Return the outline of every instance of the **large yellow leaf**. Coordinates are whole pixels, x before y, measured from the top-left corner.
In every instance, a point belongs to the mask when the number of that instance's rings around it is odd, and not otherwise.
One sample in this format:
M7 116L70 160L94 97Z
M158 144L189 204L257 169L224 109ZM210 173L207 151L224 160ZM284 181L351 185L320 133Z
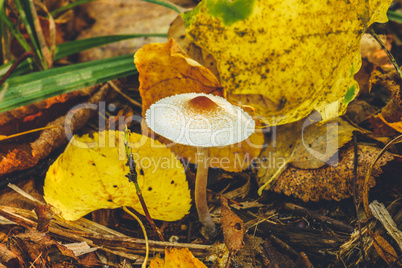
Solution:
M67 220L76 220L94 210L105 208L116 208L124 206L128 206L143 214L142 208L137 196L134 183L130 182L125 176L129 172L129 168L125 165L126 161L124 142L124 132L114 131L108 131L93 134L93 139L87 135L80 137L74 137L64 152L49 169L46 176L44 188L44 199L55 207L63 218ZM153 219L172 221L180 219L187 214L190 208L190 193L183 166L170 151L162 144L147 137L133 133L130 140L138 177L138 181L144 200Z
M222 85L229 93L229 97L253 106L264 122L275 125L293 122L305 117L315 109L320 112L324 120L344 114L347 104L358 94L358 83L352 78L361 66L360 50L360 40L362 35L373 22L387 22L386 11L393 0L353 0L347 1L339 0L319 1L309 0L305 1L283 0L236 0L232 1L218 0L203 0L192 12L183 14L187 28L187 35L193 42L213 55L217 61Z

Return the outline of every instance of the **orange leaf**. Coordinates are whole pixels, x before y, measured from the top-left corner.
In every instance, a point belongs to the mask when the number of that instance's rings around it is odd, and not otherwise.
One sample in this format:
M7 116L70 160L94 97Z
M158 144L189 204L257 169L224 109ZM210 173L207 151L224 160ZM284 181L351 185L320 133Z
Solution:
M397 131L402 133L402 121L396 122L391 123L387 122L381 114L381 113L376 116L381 119L385 124Z
M147 44L137 51L134 57L134 62L138 70L140 85L139 90L142 100L142 115L144 116L147 109L154 103L160 99L173 95L183 93L211 93L221 96L221 86L218 80L210 70L187 56L177 43L173 39L169 39L169 41L163 44L157 43Z
M394 262L397 258L397 254L393 247L381 236L378 234L371 232L370 231L370 235L373 239L373 244L377 252L381 257L389 265Z

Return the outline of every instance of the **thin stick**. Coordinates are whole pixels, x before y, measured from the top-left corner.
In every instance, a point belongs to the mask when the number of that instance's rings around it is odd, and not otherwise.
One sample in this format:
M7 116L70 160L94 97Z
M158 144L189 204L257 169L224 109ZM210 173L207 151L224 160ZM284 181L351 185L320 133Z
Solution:
M140 108L142 107L141 103L138 102L134 100L121 91L113 81L108 81L108 84L117 92L121 95L127 100L135 106L139 107Z
M398 141L402 139L402 135L399 135L388 143L376 157L374 161L372 162L367 171L363 187L363 200L364 210L368 218L372 218L374 216L373 215L369 206L368 196L369 188L369 184L368 182L373 168L376 163L381 157L388 149L389 147Z
M142 195L142 192L137 182L137 173L135 167L135 163L134 161L132 152L129 151L128 143L128 139L129 131L126 125L125 130L125 144L127 159L128 159L127 164L128 165L130 169L130 173L126 175L130 182L132 181L135 185L136 189L136 192L142 207L145 215L147 219L151 225L153 229L158 235L161 241L165 241L163 236L161 232L154 222L148 210L145 202Z
M54 125L52 126L48 126L31 130L19 133L13 134L8 136L4 135L0 135L0 141L6 140L9 139L20 136L25 135L31 133L40 131L53 128L54 128L58 127Z
M398 64L395 59L391 53L385 46L385 45L380 38L374 31L371 27L369 31L369 32L376 40L379 43L383 50L384 50L391 61L400 77L402 78L402 73L401 69L400 69Z
M137 221L140 225L144 235L145 242L146 248L146 252L145 259L142 265L142 268L146 268L147 260L148 262L149 249L149 245L148 240L147 233L144 226L141 221L137 216L124 206L123 209L124 211L130 215L135 219L137 220Z
M6 80L17 67L21 62L28 58L33 57L36 55L31 51L28 52L26 52L23 54L18 58L16 60L12 65L8 71L6 73L1 79L0 82L0 86L4 85L3 84Z

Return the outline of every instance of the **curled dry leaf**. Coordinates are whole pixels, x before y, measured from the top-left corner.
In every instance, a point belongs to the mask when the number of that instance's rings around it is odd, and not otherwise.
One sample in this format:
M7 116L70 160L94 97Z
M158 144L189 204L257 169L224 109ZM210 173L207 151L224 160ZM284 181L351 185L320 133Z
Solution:
M137 195L134 183L130 182L125 175L129 173L129 168L125 165L127 161L124 143L124 132L118 131L104 131L106 132L95 133L92 138L87 135L80 137L74 137L66 149L49 169L47 173L44 185L44 197L47 202L55 207L60 215L67 220L76 220L92 211L104 208L116 208L124 206L130 206L143 215L143 210ZM172 221L178 220L188 213L191 200L184 169L182 165L166 146L145 136L133 133L129 140L136 166L138 183L150 214L153 219Z
M353 177L354 155L353 145L341 150L339 156L339 162L336 166L327 165L315 170L308 170L298 169L294 167L290 167L279 177L272 190L279 193L283 193L287 195L292 195L306 202L310 200L317 201L322 199L329 200L339 200L351 197L353 194ZM363 185L367 169L381 150L377 148L369 146L358 146L358 168L356 184L357 198L361 198L363 191ZM386 165L389 161L393 160L393 156L386 152L377 162L372 171L369 183L370 188L375 185L375 176L382 174L381 166Z
M209 93L221 95L221 87L219 81L210 70L188 57L174 40L170 39L169 41L163 44L149 44L138 50L134 57L134 61L139 72L140 90L142 101L142 110L144 115L147 109L155 102L165 97L181 93ZM210 148L211 161L209 161L211 167L215 167L234 172L239 172L248 167L253 159L259 155L264 141L264 136L261 131L257 131L243 142L229 146L214 148ZM190 146L175 144L163 137L159 136L154 133L144 124L142 124L142 130L144 135L152 136L163 143L169 145L169 147L179 158L184 158L191 163L196 163L196 148Z
M271 1L257 0L221 1L203 0L193 11L183 14L187 29L187 36L193 42L213 55L217 61L222 85L230 94L229 98L241 101L243 105L249 104L255 107L257 115L261 115L265 123L272 125L294 122L308 115L315 109L323 115L323 121L345 113L347 105L358 94L358 85L352 76L359 70L361 64L360 47L361 36L373 22L387 22L386 11L393 0L357 1L328 1L319 3L313 0L307 1L296 1L291 0Z
M243 239L245 231L245 226L243 221L233 212L231 210L228 204L228 200L225 197L221 196L221 203L222 207L221 216L221 224L223 231L224 238L224 242L232 255L241 249L243 245Z
M160 259L162 258L157 257L151 260L149 268L168 268L172 267L172 268L176 267L187 268L207 268L199 259L195 258L188 248L181 248L183 249L174 248L170 249L166 248L165 251L165 260Z
M0 176L18 170L23 170L35 166L39 160L44 158L55 149L68 142L66 135L70 130L72 133L84 126L88 119L94 115L96 111L92 109L81 109L74 110L74 116L67 121L66 116L61 116L45 126L54 128L44 130L36 140L30 143L14 144L7 144L7 146L1 146L0 155L2 157L0 163ZM74 94L70 95L59 96L31 105L24 107L18 108L14 111L7 112L0 115L0 120L6 124L11 122L16 119L22 119L16 116L17 111L22 111L25 116L35 113L41 113L41 110L46 108L58 101L64 102L68 96L74 96ZM105 84L100 90L90 97L87 103L96 103L105 98L109 91L109 87ZM91 87L90 91L95 90L95 87ZM87 93L89 89L83 91Z

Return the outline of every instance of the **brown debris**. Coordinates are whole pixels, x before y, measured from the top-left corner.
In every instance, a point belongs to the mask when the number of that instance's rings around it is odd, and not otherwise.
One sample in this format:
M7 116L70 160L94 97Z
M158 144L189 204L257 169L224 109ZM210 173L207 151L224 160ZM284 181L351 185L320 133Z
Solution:
M369 121L373 129L373 132L378 135L391 136L396 134L395 130L388 124L385 122L392 123L397 123L402 124L402 93L401 88L402 80L394 69L377 69L372 73L372 77L370 81L371 87L379 85L384 87L390 92L391 96L391 100L382 108L380 113L381 117L374 115L371 117Z
M0 244L0 264L2 264L7 265L3 267L21 267L22 265L22 264L18 258L18 256L8 249L6 245L2 244Z
M73 117L66 121L66 116L62 116L47 124L47 126L56 126L56 127L44 130L36 140L29 144L17 144L18 148L8 151L3 157L0 162L0 176L18 170L23 170L32 167L37 164L39 160L47 156L55 149L68 142L66 134L67 132L73 133L85 125L88 119L94 115L96 111L92 109L82 109L82 107L74 113ZM96 103L105 98L109 91L109 86L106 84L86 102L89 103Z
M324 222L330 225L335 229L349 233L351 233L354 229L353 227L342 222L323 215L311 210L291 203L285 203L282 208L286 210L294 212L298 214L307 215L318 221Z
M339 163L334 166L327 165L321 168L313 170L304 170L290 167L282 173L273 187L273 191L288 195L292 195L305 201L317 201L321 199L330 200L341 200L352 196L353 192L353 165L354 157L353 146L341 149L339 156ZM359 147L359 159L356 185L358 194L357 198L362 197L364 179L368 168L377 155L381 150L377 148L363 145ZM374 167L370 178L369 185L372 188L375 184L375 177L382 173L381 167L394 158L390 153L385 153L381 159L377 163Z

